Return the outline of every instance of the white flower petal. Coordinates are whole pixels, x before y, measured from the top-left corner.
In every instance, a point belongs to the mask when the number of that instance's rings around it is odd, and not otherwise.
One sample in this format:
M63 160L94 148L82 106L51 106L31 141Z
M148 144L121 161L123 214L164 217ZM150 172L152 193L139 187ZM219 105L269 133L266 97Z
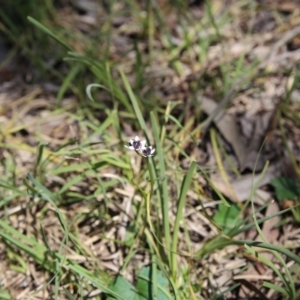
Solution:
M142 140L144 141L141 141L141 149L145 149L147 147L146 144L146 140Z
M125 145L126 148L130 150L141 151L146 148L146 140L141 141L138 136L133 137L135 138L129 140L128 145Z
M131 150L135 150L133 146L124 145L127 149Z

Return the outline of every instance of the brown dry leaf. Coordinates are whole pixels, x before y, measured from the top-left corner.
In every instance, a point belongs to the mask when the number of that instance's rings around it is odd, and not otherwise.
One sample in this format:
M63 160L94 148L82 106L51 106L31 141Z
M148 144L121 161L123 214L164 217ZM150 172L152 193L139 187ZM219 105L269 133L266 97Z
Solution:
M274 244L278 244L279 230L276 226L280 220L280 216L276 216L264 222L263 226L262 227L262 231L264 235L267 239L269 243ZM266 216L271 216L279 212L280 210L278 203L273 201L270 205L268 205L265 215ZM259 235L256 240L258 241L262 241L261 237Z
M274 111L269 112L264 113L266 114L258 115L256 118L254 128L254 132L252 133L252 137L248 145L246 155L247 159L244 160L240 170L250 169L248 170L253 170L255 166L255 171L261 171L263 168L267 160L269 160L276 155L275 150L272 154L267 154L263 151L260 152L260 149L263 144L264 140L266 136L266 131L268 130L270 122L272 121L274 115Z
M278 153L275 150L271 151L269 150L273 148L268 145L275 142L269 138L266 143L266 151L260 151L261 146L263 143L268 131L273 123L274 118L277 107L273 98L278 96L281 92L278 92L273 85L268 91L266 91L264 99L247 99L248 105L248 109L241 120L241 127L239 126L235 117L227 113L223 110L212 119L221 134L231 146L238 160L241 172L246 169L258 171L262 170L266 162L271 159L275 158ZM212 100L202 96L201 106L202 110L208 115L212 114L219 106ZM236 115L236 107L232 110Z
M254 175L250 174L248 175L244 175L240 178L231 180L231 186L234 192L233 194L231 190L221 177L220 174L212 174L211 179L214 184L218 190L228 198L235 199L235 194L240 201L246 201L251 195L251 191L255 186L260 187L269 183L272 179L280 174L280 164L272 164L267 170L261 179L261 174ZM263 190L257 189L253 198L254 203L262 204L271 197L270 193Z
M216 126L222 135L231 146L233 149L241 167L243 165L245 158L245 154L247 150L245 142L238 125L233 117L225 113L224 109L214 117L213 121ZM216 110L218 106L215 101L206 97L201 97L201 103L200 101L201 109L208 115L212 114Z

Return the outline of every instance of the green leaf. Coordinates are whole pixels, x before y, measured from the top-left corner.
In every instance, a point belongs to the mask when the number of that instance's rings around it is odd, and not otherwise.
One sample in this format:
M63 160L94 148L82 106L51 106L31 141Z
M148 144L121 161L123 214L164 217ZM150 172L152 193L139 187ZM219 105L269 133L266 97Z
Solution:
M286 199L295 200L300 196L300 185L298 180L296 179L284 177L278 177L271 180L271 184L274 188L275 190L276 198L280 201L282 201Z
M133 285L132 285L126 280L121 276L118 276L114 282L109 286L110 290L119 296L115 296L114 295L115 299L120 300L126 299L127 300L147 300L143 297L140 297L137 291Z
M230 207L225 206L222 202L221 204L219 204L217 213L214 215L213 219L216 224L225 232L223 233L228 233L231 229L235 227L239 227L242 223L242 220L239 220L238 217L240 213L240 209L237 205L233 204L230 205Z
M5 289L0 289L0 299L3 300L8 300L12 299L8 291L4 290Z
M110 290L119 296L114 296L114 298L111 297L107 299L115 299L119 300L123 299L130 300L147 300L154 299L154 296L152 292L153 288L152 287L153 285L151 281L152 279L151 267L144 267L139 273L136 288L121 276L118 276L114 282L109 286ZM168 280L160 270L156 270L157 276L156 275L158 289L157 294L157 299L162 300L168 300L173 299L169 292L169 284Z
M285 289L280 286L276 285L278 284L273 284L269 282L265 282L264 280L263 285L263 286L268 287L266 288L272 289L282 294L286 297L290 296L289 295Z
M137 287L139 294L144 297L139 299L153 299L151 277L151 267L144 267L140 272L138 276ZM173 299L169 293L168 280L161 271L157 270L157 277L156 275L158 288L157 299L162 300L166 300Z

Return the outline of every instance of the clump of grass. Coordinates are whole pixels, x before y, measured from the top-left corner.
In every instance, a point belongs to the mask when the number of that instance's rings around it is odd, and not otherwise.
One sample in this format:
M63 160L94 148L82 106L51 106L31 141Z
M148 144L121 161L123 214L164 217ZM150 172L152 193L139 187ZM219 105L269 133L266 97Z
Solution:
M3 218L0 222L0 235L6 248L5 257L6 267L16 270L26 278L28 270L37 282L31 286L33 295L42 290L52 299L82 299L90 297L112 299L217 299L227 295L238 295L239 284L231 280L224 288L213 286L213 292L209 287L212 269L204 267L209 263L209 257L226 249L235 249L232 258L250 256L272 270L279 280L280 284L264 281L264 291L272 290L286 298L295 299L297 267L300 261L296 254L282 246L270 244L258 226L270 218L283 215L284 211L265 217L256 218L266 206L257 209L250 200L251 214L245 219L240 218L247 206L230 204L215 187L208 174L188 151L185 145L192 141L195 145L201 126L194 126L198 118L190 114L190 119L184 119L186 111L179 113L176 109L178 103L170 101L153 106L149 102L151 93L142 93L138 88L148 88L142 70L146 70L157 54L166 55L166 60L179 75L184 73L184 62L179 55L186 52L190 55L189 49L195 42L199 44L203 61L208 57L208 46L221 36L221 26L230 22L227 9L220 19L214 18L215 8L208 3L206 13L197 28L208 24L213 33L204 41L198 38L196 30L191 32L187 29L185 37L179 45L172 41L170 32L163 26L160 31L156 28L157 24L164 24L163 19L155 20L154 15L161 17L163 10L155 3L148 6L146 17L138 12L138 2L130 1L128 5L134 9L133 17L140 18L149 48L148 56L140 51L138 45L134 47L137 59L134 76L120 59L117 64L110 59L108 50L102 59L96 60L93 55L75 52L70 42L34 18L28 18L45 36L50 36L67 51L65 59L71 66L68 75L63 80L56 103L49 117L40 118L40 123L57 115L66 114L64 121L73 133L73 139L68 135L48 145L43 144L40 132L32 134L35 144L29 148L24 142L0 145L5 149L6 159L2 166L8 176L0 182L2 196ZM96 81L87 85L88 104L65 108L63 96L68 88L80 90L72 81L79 75L81 68L93 74ZM216 95L226 96L230 88L243 73L244 53L236 63L227 67L226 62L220 63L220 77L215 79ZM155 147L155 156L143 157L133 152L128 152L124 145L135 135L145 138L148 145ZM21 150L34 152L34 165L18 170L14 155ZM220 199L217 203L210 199L199 183L204 178ZM192 234L195 227L210 227L206 237L194 242ZM253 229L262 237L262 242L241 239L239 235ZM154 48L154 31L161 35L166 50ZM276 264L257 250L271 251L277 260ZM215 150L218 154L215 132L211 131L211 141ZM14 215L23 211L27 220L15 220ZM181 166L183 156L188 162L187 169ZM176 1L176 10L182 7L183 1ZM225 75L229 69L232 74L232 82ZM7 173L18 174L17 181ZM197 221L191 225L190 215ZM185 105L192 107L190 99ZM19 132L15 126L11 132ZM28 268L34 264L34 271ZM223 79L224 91L220 83ZM32 213L35 217L29 222ZM56 131L63 130L57 126Z

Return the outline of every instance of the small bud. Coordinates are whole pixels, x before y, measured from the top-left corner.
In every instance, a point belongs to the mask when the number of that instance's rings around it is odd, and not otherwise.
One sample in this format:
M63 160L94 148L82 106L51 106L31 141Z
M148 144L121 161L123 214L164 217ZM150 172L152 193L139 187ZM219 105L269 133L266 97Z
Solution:
M145 157L152 157L154 155L155 149L154 150L152 146L146 146L145 148L141 150L141 154Z

